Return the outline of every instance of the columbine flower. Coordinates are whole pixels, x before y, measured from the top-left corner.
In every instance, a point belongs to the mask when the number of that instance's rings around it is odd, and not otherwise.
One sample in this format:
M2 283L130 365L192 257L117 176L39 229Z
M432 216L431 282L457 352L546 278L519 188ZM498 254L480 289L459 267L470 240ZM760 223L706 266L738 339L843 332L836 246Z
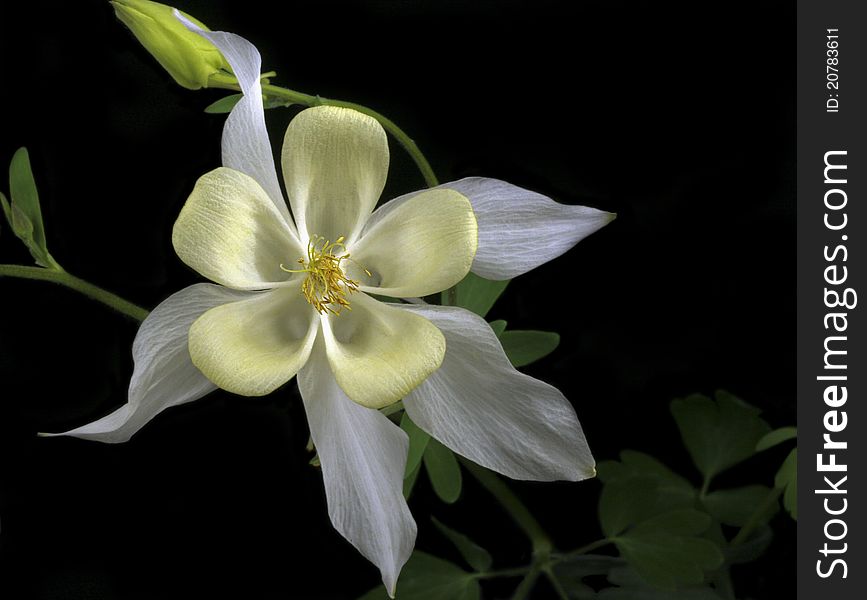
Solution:
M402 399L408 414L418 425L455 452L509 477L531 480L582 479L594 474L594 463L573 408L556 388L514 370L486 321L457 307L384 303L368 296L417 297L448 289L471 271L491 279L509 279L557 256L612 219L612 215L589 208L560 205L547 198L497 180L470 178L395 199L373 211L386 179L389 156L385 132L375 120L351 110L324 106L303 111L287 127L282 154L283 174L293 218L281 196L264 121L259 81L260 55L250 43L234 34L204 31L186 23L217 46L230 63L245 94L228 118L223 135L223 166L201 177L174 226L173 245L183 261L216 284L196 284L169 297L144 320L133 345L135 364L127 404L106 417L64 434L108 442L123 442L163 409L199 398L217 387L244 395L266 395L296 375L321 464L331 520L340 533L380 569L385 587L393 592L397 576L413 547L417 529L401 492L409 440L402 430L376 409Z

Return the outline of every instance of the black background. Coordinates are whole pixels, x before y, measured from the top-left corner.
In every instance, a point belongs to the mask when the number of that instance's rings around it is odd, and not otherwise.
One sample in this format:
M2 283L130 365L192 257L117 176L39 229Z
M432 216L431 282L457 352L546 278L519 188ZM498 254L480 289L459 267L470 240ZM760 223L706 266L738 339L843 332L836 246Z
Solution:
M559 387L574 403L597 460L612 458L625 447L650 452L695 479L666 406L673 397L724 388L761 407L772 426L793 424L795 416L794 7L782 2L700 3L689 8L652 2L451 1L265 2L187 2L179 6L214 28L237 32L255 43L281 86L369 105L392 118L416 139L442 181L477 175L501 178L569 203L586 204L619 213L616 221L558 259L515 281L490 315L518 328L557 330L563 337L557 353L526 371ZM307 465L307 425L294 383L265 399L238 398L221 392L159 416L128 444L114 446L71 439L37 439L34 432L64 430L93 420L125 402L136 324L62 287L0 278L0 598L353 598L378 582L378 572L332 529L326 515L320 474ZM66 269L149 308L199 277L178 261L170 245L170 227L197 177L218 165L222 117L201 111L222 92L179 89L115 18L108 2L93 1L0 5L0 52L6 108L0 119L0 164L22 144L30 148L52 254ZM530 548L484 491L467 479L461 501L446 507L422 480L410 504L419 522L419 548L454 557L427 520L432 513L493 549L497 567L524 564ZM572 548L600 537L595 517L598 482L512 485L563 548ZM740 596L772 598L793 596L794 526L779 516L777 537L765 559L732 571ZM386 198L423 187L423 181L394 142ZM768 483L781 456L754 459L719 483ZM0 262L30 264L29 256L5 225L0 234ZM296 109L270 110L267 121L276 142ZM485 588L491 597L507 597L514 581ZM551 593L541 584L534 598Z

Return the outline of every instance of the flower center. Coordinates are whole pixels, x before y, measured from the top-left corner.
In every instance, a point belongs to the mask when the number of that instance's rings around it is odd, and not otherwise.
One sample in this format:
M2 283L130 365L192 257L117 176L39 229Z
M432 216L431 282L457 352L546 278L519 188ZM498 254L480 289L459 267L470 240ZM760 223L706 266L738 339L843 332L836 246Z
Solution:
M302 285L302 292L308 302L321 314L329 312L338 316L343 308L351 309L347 296L357 291L359 282L351 279L345 275L342 265L343 261L349 260L350 256L344 244L345 237L341 236L332 242L321 236L313 235L308 243L306 259L302 257L296 261L303 267L299 269L288 269L281 264L279 268L290 273L306 273L307 275Z

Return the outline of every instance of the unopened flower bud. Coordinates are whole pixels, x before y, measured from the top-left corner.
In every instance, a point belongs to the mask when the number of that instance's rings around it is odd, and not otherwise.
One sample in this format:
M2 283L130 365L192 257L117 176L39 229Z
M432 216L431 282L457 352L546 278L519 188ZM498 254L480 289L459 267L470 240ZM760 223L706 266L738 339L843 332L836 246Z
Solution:
M222 70L230 71L230 67L218 49L209 41L188 29L174 16L172 7L147 0L112 0L117 17L126 25L143 45L180 85L188 89L197 89L208 86L209 77ZM207 30L206 26L186 13L181 13L192 22Z

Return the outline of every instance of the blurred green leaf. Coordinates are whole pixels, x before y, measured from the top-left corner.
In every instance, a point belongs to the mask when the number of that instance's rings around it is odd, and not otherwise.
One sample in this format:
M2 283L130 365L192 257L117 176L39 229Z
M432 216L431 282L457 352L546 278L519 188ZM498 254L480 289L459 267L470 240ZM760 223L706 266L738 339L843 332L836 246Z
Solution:
M793 448L785 460L775 477L775 488L784 490L783 501L783 506L789 513L793 519L797 520L797 448Z
M767 497L771 491L769 487L761 485L750 485L744 487L714 491L706 495L702 500L703 505L712 516L724 524L737 527L743 527L749 520L755 510ZM760 516L760 522L767 522L777 511L777 505L771 505L766 513Z
M600 590L598 598L605 598L611 600L654 600L721 600L719 596L708 585L682 587L675 593L650 587L638 574L635 570L628 566L612 569L608 576L608 581L620 587Z
M454 503L460 495L462 484L462 477L459 465L452 451L433 438L431 438L423 455L423 461L434 491L440 499L447 503Z
M489 324L497 337L501 336L506 327L507 323L505 320L496 320L489 323Z
M740 544L735 546L727 545L722 550L727 564L732 565L751 562L763 555L773 538L773 530L766 524L758 527L750 536L747 540Z
M494 281L485 279L470 272L457 286L457 306L467 309L485 318L485 316L508 285L509 280L501 281Z
M723 561L723 556L715 544L698 536L710 526L711 520L707 514L693 509L679 509L650 518L616 537L614 541L622 555L646 583L658 588L673 590L690 585L698 585L704 581L704 573L720 566Z
M407 434L409 438L409 447L405 472L405 478L418 468L426 448L430 439L430 435L415 424L406 412L404 412L401 419L400 426Z
M243 94L238 93L226 96L218 100L207 106L203 111L210 114L218 114L229 113L239 101L243 98Z
M604 555L599 555L585 554L587 555L564 556L555 562L552 568L555 575L567 591L570 598L580 599L596 597L592 588L583 583L583 578L591 576L606 575L613 569L622 567L626 564L622 558Z
M695 489L687 480L673 472L653 457L640 452L626 450L621 453L621 461L603 461L597 465L598 477L604 483L599 503L600 522L607 537L613 537L627 528L653 516L678 508L687 508L694 504L697 493Z
M403 494L406 500L409 498L413 490L419 474L421 470L421 464L419 463L413 471L406 475L403 482Z
M492 558L489 552L477 544L465 535L448 527L432 516L431 518L434 524L453 544L467 563L477 572L484 572L489 570L492 564Z
M760 410L723 391L717 391L714 401L700 394L672 401L670 408L681 434L683 441L691 456L694 463L707 482L717 474L755 454L757 442L771 429L759 416Z
M526 366L543 358L555 350L559 343L560 337L557 333L527 330L513 330L505 332L499 337L504 350L513 366L518 367Z
M756 446L756 451L762 451L786 441L797 437L797 428L789 426L776 429L763 436L758 442Z
M400 600L480 600L480 587L475 577L451 563L420 551L415 551L402 570L397 584L396 597ZM389 600L384 586L381 585L362 596L359 600Z

